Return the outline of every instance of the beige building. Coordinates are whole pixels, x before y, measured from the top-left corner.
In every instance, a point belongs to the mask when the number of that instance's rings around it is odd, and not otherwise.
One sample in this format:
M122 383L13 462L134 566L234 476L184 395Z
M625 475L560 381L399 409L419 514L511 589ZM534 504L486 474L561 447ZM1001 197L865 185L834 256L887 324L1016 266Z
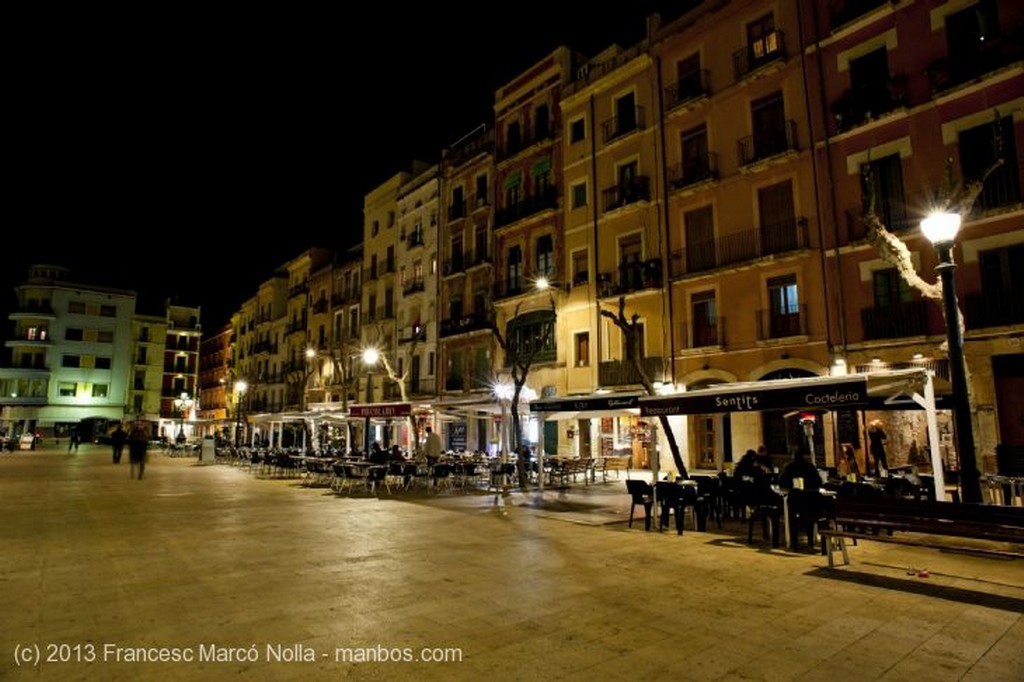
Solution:
M163 418L163 401L179 397L172 394L173 385L164 393L165 354L167 338L168 322L166 315L148 314L135 314L132 320L132 364L127 413L132 418L141 418L156 424Z

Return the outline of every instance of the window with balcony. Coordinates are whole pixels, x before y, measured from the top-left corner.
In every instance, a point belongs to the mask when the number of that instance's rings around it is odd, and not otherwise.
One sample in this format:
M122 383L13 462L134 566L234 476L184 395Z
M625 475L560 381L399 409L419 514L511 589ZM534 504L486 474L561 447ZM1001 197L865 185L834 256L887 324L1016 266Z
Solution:
M691 347L696 348L720 345L721 341L718 336L718 321L715 291L705 291L693 294L691 298L691 318L692 332Z
M522 135L520 123L516 120L507 124L505 140L506 142L506 155L516 154L522 147Z
M80 301L70 301L68 304L68 314L86 314L87 311L85 303Z
M795 275L787 275L768 279L767 285L769 304L767 324L768 338L778 338L799 335L801 331L798 289Z
M873 307L862 310L862 321L865 339L884 339L923 335L927 332L926 302L922 299L914 300L911 289L895 268L875 270L872 274L872 283Z
M101 305L99 311L99 315L105 317L116 317L117 311L116 307L111 305Z
M758 200L760 224L761 255L777 254L796 249L798 244L798 232L793 199L792 182L788 180L758 189Z
M779 91L759 99L751 103L751 111L753 136L752 145L753 157L751 161L767 158L783 152L789 149L783 94Z
M479 208L488 204L488 196L489 192L488 185L488 175L484 173L482 174L478 174L475 179L475 207Z
M518 210L522 198L521 189L521 173L518 172L506 178L505 185L505 195L504 210L510 217L514 217Z
M509 322L507 327L506 338L509 346L513 349L511 353L521 360L531 357L535 360L552 360L556 358L555 315L551 310L540 310L521 315ZM512 357L506 357L506 365L511 361Z
M690 273L703 271L714 268L716 264L715 255L714 229L712 207L710 205L687 211L684 215L686 272Z
M376 254L372 254L370 264L370 279L376 279L378 275L378 260Z
M988 176L975 203L975 210L989 210L1015 205L1021 202L1020 180L1017 159L1013 120L1011 116L1006 116L996 123L989 123L959 132L959 152L962 175L965 181L979 180L1000 155L1003 163Z
M673 106L696 98L707 93L706 72L701 69L700 53L695 53L677 62L676 67L676 83L669 96L669 106Z
M900 154L896 153L861 165L862 209L866 212L873 198L875 212L891 231L897 232L913 227L907 218Z
M106 398L108 395L108 384L92 384L92 398Z
M464 271L464 253L463 236L461 230L451 236L450 243L449 274Z
M82 366L81 357L77 355L63 355L62 358L62 367L71 368L77 368Z
M384 319L390 319L394 317L394 290L388 287L385 291L384 306L385 304L384 313Z
M453 220L459 218L466 216L466 208L464 194L462 186L455 186L452 191L451 204L449 210L449 218Z
M756 66L758 62L775 53L780 49L778 33L774 27L774 16L770 13L747 25L747 43L751 65Z
M108 356L99 356L95 358L95 365L94 365L96 369L111 369L112 365L112 358Z
M521 291L523 280L522 252L520 246L514 246L509 249L507 257L507 269L506 273L507 289L509 293Z
M65 341L82 341L84 337L84 333L83 329L79 328L72 328L70 327L65 329Z
M77 384L74 382L59 382L58 387L58 395L61 397L75 397L77 392Z
M452 350L449 357L448 368L448 375L446 381L446 388L449 390L463 390L464 386L463 371L463 354L461 350Z
M677 184L688 185L711 177L712 171L709 159L709 151L706 125L702 125L683 131L681 135L682 169Z
M538 238L536 244L536 275L550 278L555 276L553 239L551 235L543 235Z
M963 305L967 328L981 328L1024 323L1024 244L1017 244L1012 246L979 252L979 261L981 284L981 292L968 294Z
M390 273L395 272L395 249L394 245L388 245L386 252L386 268L385 272Z

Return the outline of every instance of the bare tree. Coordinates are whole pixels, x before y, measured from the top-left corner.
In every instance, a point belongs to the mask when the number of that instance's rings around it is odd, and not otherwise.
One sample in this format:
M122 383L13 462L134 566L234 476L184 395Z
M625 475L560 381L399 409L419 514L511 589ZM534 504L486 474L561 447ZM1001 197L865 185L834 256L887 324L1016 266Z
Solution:
M599 310L601 317L607 318L622 331L625 342L625 358L635 371L644 390L650 396L657 395L652 381L646 372L643 362L643 353L640 334L640 317L636 312L627 318L625 310L625 296L620 296L618 302L618 311L614 312L604 309ZM677 471L684 477L688 476L686 467L682 459L674 433L671 428L667 416L660 414L659 419L666 437Z
M401 403L409 403L408 385L410 369L406 368L402 373L397 372L388 358L387 349L379 350L379 360L389 378L398 388ZM415 416L410 409L408 419L410 430L410 439L414 455L418 457L420 453L420 445ZM419 334L415 332L410 347L410 357L415 354L418 346ZM387 339L382 328L378 326L378 338Z
M518 455L522 440L522 436L519 413L519 403L523 387L526 383L532 366L539 353L547 347L554 332L556 312L554 297L549 294L550 309L552 314L552 323L543 327L541 336L532 343L521 345L507 334L503 334L496 321L491 322L491 330L505 356L513 382L513 392L510 409L514 447ZM517 470L521 488L525 488L527 483L527 475L525 458L517 455ZM509 321L516 320L520 315L521 302L516 305ZM542 459L544 453L538 453L538 458Z

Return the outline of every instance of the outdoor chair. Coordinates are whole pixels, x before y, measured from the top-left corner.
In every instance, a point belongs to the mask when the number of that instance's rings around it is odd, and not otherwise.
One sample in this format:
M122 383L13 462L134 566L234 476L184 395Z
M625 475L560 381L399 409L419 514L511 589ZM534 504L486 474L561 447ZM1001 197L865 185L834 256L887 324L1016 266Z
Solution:
M631 495L631 504L629 520L629 527L632 528L635 508L640 505L644 508L645 518L645 530L649 531L651 526L651 515L654 502L654 489L648 482L634 479L626 479L627 492Z

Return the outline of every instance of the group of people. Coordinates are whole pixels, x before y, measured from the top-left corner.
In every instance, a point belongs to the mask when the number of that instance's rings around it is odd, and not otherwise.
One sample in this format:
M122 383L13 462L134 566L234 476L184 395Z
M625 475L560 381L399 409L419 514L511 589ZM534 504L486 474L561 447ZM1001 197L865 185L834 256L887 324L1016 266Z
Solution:
M141 480L144 474L149 438L149 429L144 421L138 420L132 423L130 432L125 431L120 423L111 435L111 440L113 452L113 464L119 464L123 455L124 446L127 444L129 448L130 477L135 479L135 468L138 467L137 479Z

